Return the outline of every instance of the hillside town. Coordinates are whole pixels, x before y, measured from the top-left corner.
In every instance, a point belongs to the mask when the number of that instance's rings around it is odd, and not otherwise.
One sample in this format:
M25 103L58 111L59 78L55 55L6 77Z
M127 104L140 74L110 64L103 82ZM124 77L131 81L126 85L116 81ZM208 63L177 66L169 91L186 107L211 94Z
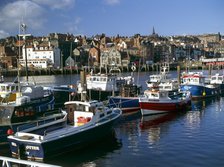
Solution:
M87 37L82 35L78 35L57 33L51 33L47 36L37 37L25 34L9 37L0 40L0 66L3 71L12 71L18 68L23 69L25 68L26 61L29 70L45 70L49 69L54 70L79 70L84 68L91 69L100 69L116 68L123 71L131 70L132 66L139 67L143 71L152 70L156 64L167 62L174 66L181 64L181 67L189 66L197 68L202 66L202 64L217 63L217 58L220 58L218 65L224 64L222 61L222 57L224 57L224 36L219 33L210 34L194 35L170 36L161 36L157 34L153 26L152 32L147 35L136 34L130 37L120 36L109 37L105 34L96 35L91 37Z

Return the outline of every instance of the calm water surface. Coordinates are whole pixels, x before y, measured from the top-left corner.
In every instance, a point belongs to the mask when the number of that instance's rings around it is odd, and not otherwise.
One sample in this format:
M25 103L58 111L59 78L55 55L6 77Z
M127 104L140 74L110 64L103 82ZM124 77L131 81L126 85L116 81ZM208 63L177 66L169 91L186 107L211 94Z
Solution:
M126 166L133 167L144 166L161 167L165 166L182 167L204 166L208 167L215 166L224 166L224 160L223 162L224 152L224 98L222 97L194 102L193 102L191 111L172 114L165 114L142 117L140 113L135 115L123 116L116 125L115 130L117 136L113 139L106 139L93 145L78 151L66 153L56 157L46 160L46 163L54 164L69 167L93 167L97 166L122 167ZM46 85L58 85L75 84L78 79L79 81L79 75L67 76L57 75L59 76L40 76L34 77L37 84ZM148 77L149 73L140 73L139 77L135 74L136 82L138 78L144 89L146 88L145 81ZM9 155L7 148L1 148L0 155ZM171 73L174 77L177 73Z

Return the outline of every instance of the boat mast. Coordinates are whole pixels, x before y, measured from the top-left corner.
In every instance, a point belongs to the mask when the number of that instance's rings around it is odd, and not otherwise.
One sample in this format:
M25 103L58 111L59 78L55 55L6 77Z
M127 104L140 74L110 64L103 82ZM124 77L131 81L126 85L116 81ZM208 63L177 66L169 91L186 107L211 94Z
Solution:
M25 62L26 76L26 80L28 84L28 68L27 57L26 42L26 38L27 36L31 36L31 34L26 34L26 31L27 27L25 23L22 23L20 27L23 33L24 34L19 34L19 36L22 36L24 41L24 45L25 57Z
M80 73L81 87L82 91L81 89L81 101L86 101L87 100L86 95L87 93L86 88L87 90L86 86L87 86L86 80L86 76L85 71L81 71Z
M70 83L71 85L71 81L72 71L72 64L71 66L72 58L72 42L71 40L70 51L70 57L69 61L70 71Z
M20 26L21 24L19 20L19 37L18 35L19 41L19 55L17 61L17 69L18 75L17 73L18 83L18 91L21 92L20 77L20 67L19 60L21 57L21 43L20 39L21 41L20 36L20 32L21 34L20 30Z

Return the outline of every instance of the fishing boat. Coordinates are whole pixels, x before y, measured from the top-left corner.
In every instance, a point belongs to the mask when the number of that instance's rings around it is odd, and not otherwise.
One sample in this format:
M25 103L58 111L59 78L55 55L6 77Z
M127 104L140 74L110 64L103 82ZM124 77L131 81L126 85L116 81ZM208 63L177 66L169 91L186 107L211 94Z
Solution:
M160 70L159 74L154 74L150 75L148 80L146 80L146 84L148 88L153 87L153 86L155 83L158 84L161 82L163 82L167 80L168 78L169 66L166 64L164 65L160 68Z
M161 68L161 70L159 74L156 74L150 75L148 80L146 80L146 84L149 89L152 87L155 87L153 86L158 85L160 90L163 91L169 91L170 95L171 95L176 92L178 91L179 87L179 85L177 79L174 79L169 76L169 65L165 63Z
M176 94L172 96L169 95L169 92L165 91L160 91L158 87L154 87L154 88L144 91L144 95L139 98L139 102L142 116L143 115L158 114L168 112L174 112L186 110L190 108L191 106L191 96L190 92L187 91L183 92L179 92Z
M222 75L218 73L215 74L210 77L210 84L214 85L219 88L219 92L221 96L222 95L224 94L224 75Z
M64 118L49 123L20 131L15 134L8 137L10 145L12 156L17 157L22 157L26 159L38 160L42 160L48 157L54 156L66 150L67 151L71 149L79 149L85 146L104 138L109 135L113 132L113 126L116 120L118 120L122 113L122 111L118 108L109 108L104 106L102 102L94 101L67 101L65 105L66 110L62 111L67 113Z
M133 76L128 76L124 78L125 82L125 83L121 85L119 95L117 96L112 96L108 97L108 105L111 107L119 107L122 111L123 114L129 114L134 112L138 112L140 109L138 97L140 95L142 87L139 85L135 84Z
M0 143L3 143L7 141L7 135L10 130L16 132L18 126L26 123L33 120L37 120L38 118L42 117L48 113L50 113L54 108L54 96L50 91L46 90L41 86L39 86L32 84L13 82L4 82L0 84L0 139Z
M190 91L193 99L197 99L204 98L212 97L216 96L220 94L219 91L219 86L215 85L216 84L212 84L208 82L207 81L207 77L202 74L204 73L200 72L189 72L187 73L183 73L181 77L182 80L180 86L180 90L185 91Z
M86 81L87 91L87 95L90 100L99 100L101 101L108 100L108 96L112 96L120 94L119 93L119 89L122 84L124 84L125 80L123 78L111 73L107 74L98 73L96 74L91 73L88 75L86 75ZM82 90L81 82L79 81L78 80L77 87L77 93L80 94L81 94Z

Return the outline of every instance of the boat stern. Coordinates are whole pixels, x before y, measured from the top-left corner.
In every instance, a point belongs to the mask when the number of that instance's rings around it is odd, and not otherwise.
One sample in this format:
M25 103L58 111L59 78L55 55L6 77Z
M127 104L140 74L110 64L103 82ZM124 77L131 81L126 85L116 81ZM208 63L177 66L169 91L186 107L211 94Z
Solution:
M22 136L18 138L18 137L13 136L9 136L8 139L9 144L11 153L13 158L14 157L20 159L28 160L43 161L44 157L44 152L42 147L41 142L30 142L31 136Z

